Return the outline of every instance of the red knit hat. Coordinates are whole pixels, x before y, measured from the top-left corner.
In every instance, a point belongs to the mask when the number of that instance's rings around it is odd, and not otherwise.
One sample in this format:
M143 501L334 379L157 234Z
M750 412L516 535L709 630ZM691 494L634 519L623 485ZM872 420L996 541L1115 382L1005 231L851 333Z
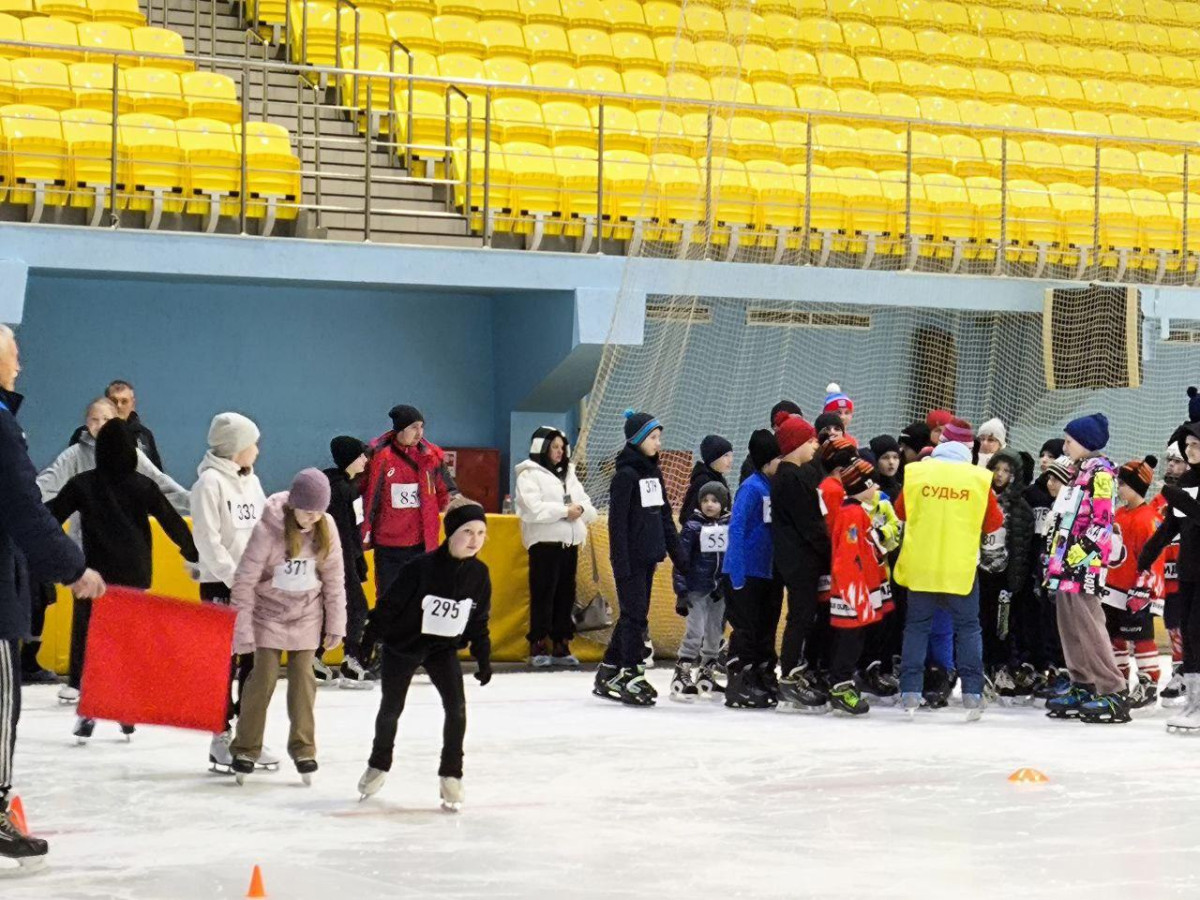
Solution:
M957 442L969 445L973 444L974 436L971 424L965 420L957 417L952 419L944 426L940 442Z
M781 455L787 455L806 443L816 438L816 432L812 424L802 417L795 415L790 415L777 426L776 435Z
M926 419L926 424L931 430L937 428L947 426L954 418L953 413L942 409L935 409L928 413Z

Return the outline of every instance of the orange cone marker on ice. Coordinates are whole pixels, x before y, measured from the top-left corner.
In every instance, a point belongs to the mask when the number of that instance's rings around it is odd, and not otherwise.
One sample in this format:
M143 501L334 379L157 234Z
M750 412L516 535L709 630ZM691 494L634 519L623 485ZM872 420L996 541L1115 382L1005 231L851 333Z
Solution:
M265 898L268 896L264 888L262 875L260 866L255 864L248 892L246 898Z
M1017 770L1010 775L1008 781L1016 783L1044 783L1049 781L1048 777L1038 769L1024 767Z

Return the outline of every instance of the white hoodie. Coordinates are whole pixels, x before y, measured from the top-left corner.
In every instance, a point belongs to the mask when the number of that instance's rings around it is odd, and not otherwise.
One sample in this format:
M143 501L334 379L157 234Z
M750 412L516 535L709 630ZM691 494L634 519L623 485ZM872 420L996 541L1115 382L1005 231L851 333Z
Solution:
M216 455L210 449L198 467L198 479L192 488L191 501L193 524L193 536L199 555L199 582L221 582L232 589L235 573L252 531L262 515L266 499L261 483L252 470L242 473L233 461Z
M537 543L553 543L583 547L587 538L587 525L597 519L598 514L576 476L574 465L569 465L566 482L537 462L527 459L515 465L517 476L514 501L520 519L523 545L528 548ZM566 519L568 504L579 504L583 509L583 515L574 521Z

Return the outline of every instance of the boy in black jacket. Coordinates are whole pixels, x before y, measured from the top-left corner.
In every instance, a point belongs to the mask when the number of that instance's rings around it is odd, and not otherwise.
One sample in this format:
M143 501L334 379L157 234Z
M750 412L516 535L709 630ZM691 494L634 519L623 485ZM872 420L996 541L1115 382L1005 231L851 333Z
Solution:
M371 689L377 677L362 664L363 657L371 654L360 647L368 611L368 605L362 585L367 580L367 566L361 540L362 505L361 500L363 482L361 476L367 465L367 446L358 439L347 435L333 438L330 445L335 467L324 470L331 489L328 511L337 526L343 555L347 618L347 631L344 643L345 655L340 672L339 687ZM314 670L320 661L321 653L319 648L314 658Z
M188 562L195 563L199 557L188 526L152 480L137 471L137 452L133 437L125 420L114 418L104 425L96 437L96 469L72 477L57 496L45 505L60 523L79 512L84 555L89 566L97 570L107 583L148 590L152 580L152 542L149 517L154 517ZM69 685L80 688L92 602L76 597L73 605ZM82 741L92 737L94 720L79 718L74 733ZM133 732L132 725L121 725L126 736Z
M619 615L602 664L598 667L593 692L597 696L635 706L653 706L657 693L644 676L644 649L643 636L648 626L649 603L656 567L667 555L679 562L679 539L658 461L663 426L652 415L627 410L624 428L626 444L616 457L616 469L610 487L609 529L610 557L617 588Z
M711 482L716 482L724 486L727 492L729 487L726 477L733 465L733 449L731 443L725 438L718 435L708 435L702 440L700 450L701 460L694 465L691 475L689 485L682 502L679 513L679 522L682 527L697 509L700 490Z
M382 695L368 767L357 785L364 800L380 790L392 765L396 733L413 674L422 666L440 695L445 715L439 775L442 806L449 811L458 811L464 798L462 782L463 743L466 725L465 696L458 650L468 645L479 667L474 676L482 687L492 679L489 624L491 592L489 569L477 556L486 538L486 515L480 505L460 495L448 504L444 518L445 541L436 549L406 563L371 613L363 640L364 649L382 643Z

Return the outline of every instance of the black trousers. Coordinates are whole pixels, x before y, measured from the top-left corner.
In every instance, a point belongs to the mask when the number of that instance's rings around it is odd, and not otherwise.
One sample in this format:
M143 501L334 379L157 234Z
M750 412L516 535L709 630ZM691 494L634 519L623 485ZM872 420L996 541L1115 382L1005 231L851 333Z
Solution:
M466 726L466 712L462 670L456 650L452 648L439 649L426 654L396 652L384 646L382 669L382 699L376 720L374 741L368 766L384 771L390 771L399 719L402 713L412 678L417 669L423 667L440 695L444 711L443 742L438 775L444 777L462 778L463 748Z
M421 544L410 547L374 547L374 562L376 589L376 603L382 598L395 580L400 570L407 562L424 553L424 548Z
M1010 604L1009 635L1002 640L998 632L999 594L1008 585L1006 573L990 573L980 570L979 576L980 621L983 641L983 660L985 673L992 674L996 668L1009 664L1011 654L1012 608Z
M780 580L748 577L741 590L735 590L729 585L727 589L726 615L732 629L728 647L728 657L731 664L737 659L739 667L751 667L764 662L775 665L775 639L782 608L783 588Z
M650 597L657 563L634 565L632 575L617 580L616 585L619 609L618 615L604 659L605 664L632 669L643 664L646 654L645 634L647 633Z
M24 674L34 675L40 672L42 668L36 659L40 649L45 622L46 611L56 600L55 584L41 584L33 586L32 598L31 631L33 637L23 642L21 650L21 667Z
M240 711L240 699L246 682L253 668L254 653L232 654L230 667L229 692L225 730L231 730L233 721ZM231 590L222 582L202 582L199 586L201 601L227 606L231 604ZM77 599L76 610L80 607ZM71 648L74 650L74 640Z
M554 543L536 543L529 548L530 624L527 640L532 643L548 638L553 642L570 641L574 636L572 613L575 600L579 547Z
M780 656L780 672L785 676L800 664L801 654L805 652L811 663L818 661L818 657L812 654L818 650L816 645L820 639L813 639L817 629L818 613L823 611L827 620L827 610L819 602L819 572L815 560L811 570L811 577L807 574L785 581L787 592L787 615Z
M830 648L829 681L833 685L852 680L863 650L868 631L883 624L882 621L876 625L852 628L831 628Z
M344 643L346 656L361 661L362 657L361 642L369 610L363 586L355 571L347 570L345 580L347 621Z
M1181 630L1183 641L1183 661L1182 672L1186 674L1200 674L1200 595L1200 581L1180 581L1177 596L1181 614Z
M19 659L18 640L0 640L0 802L5 801L12 786L13 774L13 764L17 727L21 709L21 670Z
M68 685L76 689L80 689L86 651L87 638L92 608L92 601L88 599L75 597L73 605L69 657Z

